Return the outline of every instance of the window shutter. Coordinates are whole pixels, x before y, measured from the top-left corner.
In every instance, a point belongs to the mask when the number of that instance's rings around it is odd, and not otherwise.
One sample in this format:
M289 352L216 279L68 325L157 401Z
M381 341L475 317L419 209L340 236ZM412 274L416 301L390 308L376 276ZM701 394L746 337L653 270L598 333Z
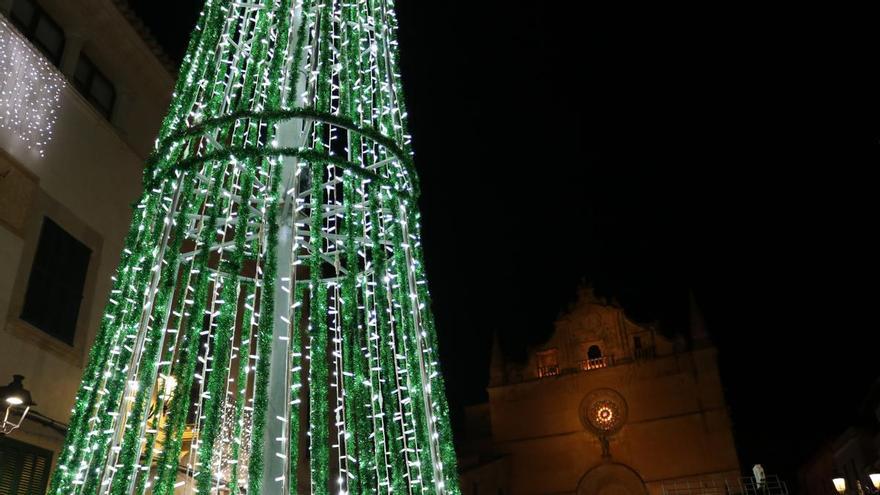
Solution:
M49 476L52 452L4 437L0 442L0 495L43 495L46 489Z
M16 482L15 471L16 473L17 458L9 451L3 448L0 448L0 494L9 494L13 493L14 486L12 485Z
M49 218L45 216L33 263L21 315L21 319L72 346L79 312L91 253L90 249L64 230Z

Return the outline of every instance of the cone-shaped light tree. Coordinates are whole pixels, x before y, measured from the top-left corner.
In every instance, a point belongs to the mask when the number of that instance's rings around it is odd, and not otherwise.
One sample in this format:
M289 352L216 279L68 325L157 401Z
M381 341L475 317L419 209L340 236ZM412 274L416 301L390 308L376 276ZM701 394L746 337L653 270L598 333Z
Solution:
M69 432L49 488L50 495L293 494L458 494L455 458L420 245L417 178L413 169L397 59L396 22L392 0L207 0L189 44L171 105L145 172L145 190L137 205L106 310L72 412Z

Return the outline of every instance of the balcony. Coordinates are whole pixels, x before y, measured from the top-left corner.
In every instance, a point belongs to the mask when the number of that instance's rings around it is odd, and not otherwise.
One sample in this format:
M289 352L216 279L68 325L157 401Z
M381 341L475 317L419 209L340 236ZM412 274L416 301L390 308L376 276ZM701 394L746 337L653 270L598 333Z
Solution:
M602 356L597 358L591 359L583 360L579 362L579 366L582 371L590 371L598 369L606 368L614 365L614 361L613 356Z
M538 376L541 378L552 376L556 376L560 374L560 369L558 365L538 366L537 370L538 372Z

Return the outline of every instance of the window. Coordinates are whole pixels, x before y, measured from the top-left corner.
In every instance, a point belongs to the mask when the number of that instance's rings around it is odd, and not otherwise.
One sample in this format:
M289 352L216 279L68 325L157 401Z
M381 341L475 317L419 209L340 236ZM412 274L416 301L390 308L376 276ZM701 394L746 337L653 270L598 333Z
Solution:
M35 447L25 443L2 437L0 441L0 493L11 495L40 495L45 493L52 459L52 452Z
M558 353L557 349L552 349L548 350L542 351L536 353L537 361L537 373L539 377L554 376L559 374Z
M10 18L22 33L43 52L50 61L57 66L60 64L65 43L65 36L60 26L53 20L32 0L14 0L10 14Z
M91 250L60 227L50 219L46 217L43 222L39 241L30 274L21 315L21 319L69 345L73 345L75 332Z
M115 89L110 81L103 73L99 71L94 63L86 55L81 54L74 73L73 82L82 95L88 99L107 119L110 119L115 101L116 96Z
M653 340L648 332L641 335L633 336L633 356L636 360L651 359L655 357L655 348L651 341ZM644 336L648 341L642 341Z
M590 345L587 350L587 359L580 361L580 365L582 370L586 371L608 367L610 359L603 355L601 348L597 345Z

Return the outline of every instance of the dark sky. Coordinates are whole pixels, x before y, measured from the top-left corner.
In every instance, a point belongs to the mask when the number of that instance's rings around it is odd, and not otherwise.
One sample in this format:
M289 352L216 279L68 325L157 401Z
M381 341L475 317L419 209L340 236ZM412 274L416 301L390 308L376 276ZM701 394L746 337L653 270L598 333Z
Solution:
M870 67L876 64L877 37L851 21L861 16L765 5L699 6L645 10L629 4L619 10L571 5L602 2L537 2L521 7L501 1L449 2L398 0L404 84L423 189L421 201L426 256L451 403L457 408L484 399L491 334L498 331L505 351L513 357L548 336L555 316L571 299L580 280L589 279L602 293L616 297L636 319L660 319L669 328L680 328L690 289L704 310L711 336L719 347L723 379L734 420L741 461L746 469L758 462L794 481L793 469L804 456L850 421L870 383L878 376L879 336L871 310L876 306L876 180L867 179L878 163L878 86ZM195 0L130 0L173 56L180 54L201 2Z

